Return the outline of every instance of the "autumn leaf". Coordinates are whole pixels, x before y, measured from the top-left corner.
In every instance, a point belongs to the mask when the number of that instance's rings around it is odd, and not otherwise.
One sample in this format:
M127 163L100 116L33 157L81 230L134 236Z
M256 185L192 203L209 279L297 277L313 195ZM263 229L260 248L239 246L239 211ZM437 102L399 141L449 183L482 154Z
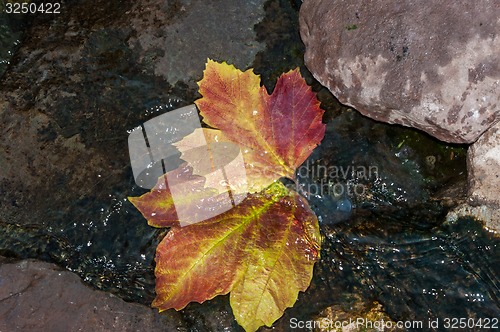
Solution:
M230 303L237 322L247 331L254 331L263 325L271 326L296 301L299 291L305 291L310 284L314 263L318 259L321 239L317 219L304 198L278 181L282 176L295 180L295 171L306 159L324 136L325 126L321 121L323 113L316 98L297 69L281 75L271 96L260 83L260 78L250 70L243 72L230 65L209 60L202 80L198 83L202 97L196 102L205 123L213 128L199 128L174 144L186 163L160 177L155 187L143 196L129 198L153 227L172 227L156 249L156 297L152 305L161 311L173 308L180 310L191 302L203 302L216 296L230 293Z
M287 189L281 183L277 183L258 194L251 194L236 207L209 220L180 228L173 228L158 246L156 256L156 298L152 305L162 310L171 308L182 309L190 302L201 302L231 291L230 300L237 322L248 331L254 331L261 325L270 325L281 316L286 308L294 305L299 291L305 291L310 284L314 263L319 256L320 240L319 228L316 217L302 197L296 193Z
M306 291L312 279L314 262L319 258L321 238L317 219L305 200L292 190L286 198L281 200L274 206L269 207L268 213L265 217L266 223L258 226L258 234L255 238L253 248L247 262L245 271L241 274L242 278L233 288L230 295L230 303L237 321L247 331L254 331L263 325L271 326L283 313L286 308L294 305L298 295L298 291Z
M249 192L258 192L281 177L295 178L295 171L306 159L323 138L326 126L321 122L323 113L315 96L300 74L298 69L285 73L279 78L273 93L269 95L264 87L260 85L260 78L250 69L243 72L226 63L217 63L208 59L203 79L199 83L199 91L203 97L195 102L199 109L205 123L220 130L228 140L240 146L245 163Z

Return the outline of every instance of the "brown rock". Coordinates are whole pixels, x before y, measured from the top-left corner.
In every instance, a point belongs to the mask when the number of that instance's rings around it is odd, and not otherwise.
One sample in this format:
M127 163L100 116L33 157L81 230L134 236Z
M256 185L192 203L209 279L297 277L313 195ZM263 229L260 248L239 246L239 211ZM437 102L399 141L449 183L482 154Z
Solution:
M181 326L179 315L175 312L166 312L160 315L154 310L145 306L126 302L110 294L94 290L84 285L77 275L59 268L52 264L31 260L24 260L14 263L3 263L0 267L0 331L140 331L175 331Z
M500 208L500 123L492 127L477 140L468 150L469 191L470 198L477 204L486 203L491 203Z
M481 205L473 206L465 203L460 205L448 213L447 218L447 222L456 222L458 218L465 217L471 217L481 221L485 226L488 229L493 232L500 236L500 211L498 206L485 205Z
M500 7L500 2L484 0L473 2L464 0L443 2L435 0L423 2L407 0L402 1L376 0L372 1L308 0L303 3L300 15L301 35L306 46L305 62L316 78L336 95L342 103L352 106L365 115L384 122L400 124L421 129L446 142L471 143L500 118Z
M483 221L487 227L495 231L500 234L500 123L497 123L481 136L468 150L468 167L469 189L469 198L468 205L461 206L455 210L453 215L469 215Z

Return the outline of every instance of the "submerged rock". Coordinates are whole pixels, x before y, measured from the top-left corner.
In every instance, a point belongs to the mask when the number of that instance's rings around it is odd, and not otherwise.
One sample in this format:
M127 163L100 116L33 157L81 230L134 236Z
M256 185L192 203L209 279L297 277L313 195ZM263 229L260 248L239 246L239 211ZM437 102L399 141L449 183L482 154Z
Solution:
M372 303L365 303L358 299L348 311L339 306L335 306L329 307L322 311L315 320L317 328L315 331L322 332L341 332L355 332L368 331L372 332L383 331L399 331L395 327L397 323L392 321L383 310L382 305L376 301Z
M195 86L195 82L201 78L207 57L221 61L227 61L242 69L251 65L257 52L262 50L264 45L256 41L256 34L253 28L264 16L264 0L227 0L211 2L197 0L193 1L189 0L168 1L160 0L146 0L136 2L131 10L127 14L131 21L131 26L135 31L127 43L140 54L139 62L146 68L152 68L155 74L164 78L171 84L175 84L179 80Z
M429 1L423 5L419 2L405 0L400 2L380 0L368 2L364 1L306 0L301 8L300 25L302 38L306 46L305 63L317 79L332 91L341 102L354 107L363 114L378 120L418 128L444 141L459 143L471 143L500 118L500 18L500 7L497 1L455 1L451 2Z
M362 116L357 112L350 110L344 112L327 123L325 136L322 142L297 171L297 178L301 186L299 191L307 193L311 205L324 224L335 224L343 221L361 210L370 210L390 211L402 209L410 213L420 214L424 219L431 211L438 214L446 208L455 206L462 201L462 192L444 190L459 184L465 187L465 150L457 147L451 147L428 136L406 128L387 125ZM422 205L428 205L426 209L422 209Z
M25 260L12 263L0 263L0 330L5 331L109 331L123 330L128 331L174 331L184 327L180 315L174 311L170 311L161 315L151 308L138 304L128 303L113 295L92 289L82 283L79 277L52 264L31 260Z
M84 1L64 3L59 15L36 15L0 83L0 254L17 258L35 258L53 262L78 274L86 284L112 293L126 300L149 305L154 297L154 251L166 231L151 228L126 198L144 193L143 189L137 187L132 176L127 141L129 131L148 120L169 110L192 103L197 97L195 81L201 79L206 57L229 61L244 70L250 65L261 46L255 38L254 26L264 14L263 1L124 1ZM104 314L123 323L122 330L140 330L187 331L238 330L226 296L199 305L193 304L180 313L183 324L177 325L178 315L172 310L161 314L172 324L136 327L132 320L140 321L142 316L126 309L120 310L134 317L129 320L106 309L106 302L96 307ZM0 325L0 331L25 330L28 325L34 330L67 331L56 321L49 322L29 313L31 309L42 313L51 310L63 320L90 320L81 330L115 330L108 325L92 326L93 313L74 315L73 308L66 303L68 313L58 311L49 303L53 298L43 292L45 300L29 298L31 302L19 303L22 313L11 325ZM51 267L32 274L10 265L8 272L10 282L2 277L1 289L24 272L27 280L43 276L44 284L63 282L57 273L46 273ZM17 310L16 297L3 301L0 322L9 310ZM139 306L144 312L144 321L158 319L147 307ZM71 285L81 286L81 282L71 276ZM62 294L57 287L47 286L54 292ZM82 292L78 297L91 297Z

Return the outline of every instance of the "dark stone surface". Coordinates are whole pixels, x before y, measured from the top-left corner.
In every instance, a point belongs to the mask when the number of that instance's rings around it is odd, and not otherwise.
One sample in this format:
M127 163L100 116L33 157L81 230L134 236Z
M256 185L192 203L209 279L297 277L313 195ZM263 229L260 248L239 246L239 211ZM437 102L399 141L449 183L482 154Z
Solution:
M317 0L306 0L302 5L300 19L301 36L306 46L305 63L317 79L331 90L341 102L352 106L362 113L377 120L418 128L444 141L459 143L471 143L500 118L500 20L500 4L495 0L445 2L435 1L422 2L409 0L395 2L386 0L367 1Z
M142 305L126 302L121 299L110 294L92 289L82 283L79 277L52 264L31 260L25 260L12 263L0 263L0 331L7 331L150 331L172 331L186 329L179 314L172 310L164 314L160 314L155 310Z
M200 79L200 74L204 69L207 57L220 61L226 61L233 64L239 68L247 68L252 64L255 54L263 49L263 45L256 40L253 27L264 17L264 0L224 0L220 1L192 0L144 0L136 2L126 14L129 19L134 32L128 42L131 48L139 54L139 63L145 68L152 69L156 75L162 77L171 84L182 81L196 88L196 81Z

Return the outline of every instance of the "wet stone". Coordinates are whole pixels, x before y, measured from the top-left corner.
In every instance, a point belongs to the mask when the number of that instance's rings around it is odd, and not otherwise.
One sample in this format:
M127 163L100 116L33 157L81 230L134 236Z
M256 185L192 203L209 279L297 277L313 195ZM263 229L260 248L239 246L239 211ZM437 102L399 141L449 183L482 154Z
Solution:
M56 331L81 330L104 331L118 330L135 331L173 331L184 327L180 315L172 311L166 314L160 315L154 310L145 306L126 302L119 298L108 293L97 291L83 284L79 277L52 264L31 260L12 262L5 260L0 266L0 318L0 331Z
M263 49L263 45L256 41L254 27L264 16L263 0L227 0L210 2L199 0L190 1L182 0L166 1L149 0L138 2L127 14L131 19L131 25L135 32L128 41L129 45L139 54L139 62L146 68L150 68L156 75L161 76L171 84L175 84L179 80L193 85L200 79L207 58L232 63L238 68L246 68L251 65L257 52Z
M425 6L413 1L401 1L396 4L392 1L380 0L369 2L360 0L355 1L309 0L301 8L300 25L302 38L306 46L305 63L318 81L325 85L342 103L352 106L363 114L380 121L399 124L420 129L444 141L458 143L472 143L486 130L500 119L500 40L497 35L500 30L499 7L497 1L483 1L472 3L466 0L449 3L438 1L427 1Z
M462 204L451 212L448 216L448 221L456 221L459 216L471 216L483 221L488 228L500 234L500 122L486 131L468 150L468 170L469 192L467 201Z

